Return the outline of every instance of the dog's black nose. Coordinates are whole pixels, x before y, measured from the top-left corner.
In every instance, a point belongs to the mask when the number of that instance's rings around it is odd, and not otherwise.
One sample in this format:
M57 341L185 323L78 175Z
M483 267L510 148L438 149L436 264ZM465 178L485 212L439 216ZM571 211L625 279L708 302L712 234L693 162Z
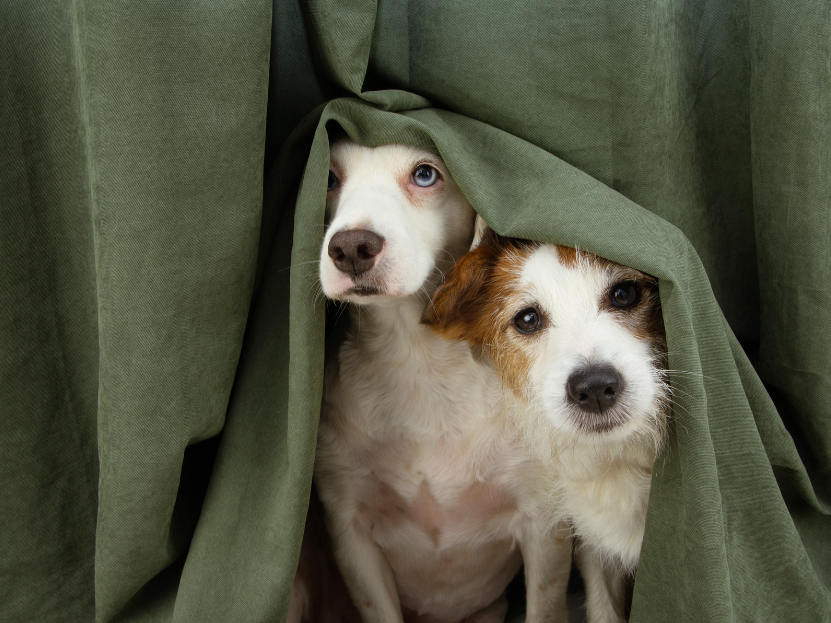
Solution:
M355 229L336 233L330 240L328 247L328 254L340 271L356 276L369 270L374 264L376 256L381 252L385 239L371 231L362 229Z
M621 377L615 368L607 364L593 364L577 370L568 378L566 386L568 395L571 401L585 411L591 413L602 413L615 405L623 385Z

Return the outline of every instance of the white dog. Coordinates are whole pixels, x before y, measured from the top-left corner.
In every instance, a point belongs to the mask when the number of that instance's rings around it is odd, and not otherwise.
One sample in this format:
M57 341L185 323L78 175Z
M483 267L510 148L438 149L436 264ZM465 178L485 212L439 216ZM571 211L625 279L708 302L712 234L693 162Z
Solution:
M457 263L445 284L438 289L425 313L425 321L445 337L465 340L482 351L521 405L516 412L526 441L551 475L552 504L568 517L579 540L577 559L586 584L588 618L593 623L623 621L624 579L635 570L640 556L653 464L665 434L669 397L666 379L666 344L656 279L641 272L571 248L506 238L494 234L479 218L476 229L484 234L482 243Z
M467 344L443 339L419 321L440 276L439 265L448 267L469 248L476 216L440 158L428 152L398 144L369 148L344 140L332 147L327 209L328 225L321 254L320 279L327 298L350 302L351 327L337 357L328 360L314 474L337 560L354 601L366 623L417 622L421 623L502 622L506 611L505 587L525 562L529 622L566 620L565 590L570 567L571 547L568 527L552 526L540 484L543 472L516 437L503 410L502 393L496 372L474 359Z

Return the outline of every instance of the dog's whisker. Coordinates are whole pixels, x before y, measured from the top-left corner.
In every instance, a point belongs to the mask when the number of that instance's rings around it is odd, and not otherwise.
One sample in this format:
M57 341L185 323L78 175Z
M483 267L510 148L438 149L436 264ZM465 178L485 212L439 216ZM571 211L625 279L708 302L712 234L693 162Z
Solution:
M691 415L690 412L676 401L670 398L667 402L673 409L677 407L679 409L683 411L688 415Z
M684 375L695 376L699 377L719 383L724 383L724 381L720 379L700 373L690 371L682 370L666 369L665 372L677 375Z
M312 305L317 305L319 297L323 292L322 286L319 282L315 281L310 283L307 287L305 291L307 298L311 293L312 301Z
M348 305L344 304L341 304L336 314L334 322L336 326L337 324L341 318L344 314L347 309Z
M447 250L448 249L440 248L439 251L446 254L450 257L450 260L436 260L446 262L455 263L456 260L452 253Z
M431 298L424 287L422 285L421 287L421 291L423 291L427 300L428 304L432 307L437 317L440 315Z

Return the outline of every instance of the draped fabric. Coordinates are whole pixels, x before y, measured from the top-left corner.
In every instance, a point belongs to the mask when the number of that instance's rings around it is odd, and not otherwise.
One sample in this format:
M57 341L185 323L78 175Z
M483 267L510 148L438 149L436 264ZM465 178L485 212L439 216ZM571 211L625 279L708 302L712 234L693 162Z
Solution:
M337 126L362 144L407 143L438 151L477 211L500 233L581 247L659 277L675 403L668 445L656 465L631 621L831 621L831 293L831 4L806 0L683 0L624 3L562 0L453 2L342 0L135 3L89 0L53 5L13 0L0 7L0 539L0 621L276 621L284 618L308 501L321 392L325 310L317 291L316 263L322 239L329 133Z

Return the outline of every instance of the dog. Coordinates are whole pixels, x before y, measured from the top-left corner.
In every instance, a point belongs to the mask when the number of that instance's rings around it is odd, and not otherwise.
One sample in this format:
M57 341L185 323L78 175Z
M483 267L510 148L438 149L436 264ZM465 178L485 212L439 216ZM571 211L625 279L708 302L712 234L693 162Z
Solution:
M354 602L366 623L502 623L507 607L505 589L524 563L527 586L528 621L566 621L565 591L571 564L571 540L568 526L550 521L546 496L540 486L546 473L519 441L503 411L503 392L494 370L475 359L466 343L444 339L420 322L425 307L446 268L469 249L476 215L442 160L433 153L400 144L368 148L343 139L332 145L326 210L328 224L321 251L320 282L326 298L348 303L350 326L336 356L327 359L314 477L325 511L334 554Z
M588 618L592 623L624 621L624 584L637 568L643 536L653 465L666 435L670 390L666 377L667 351L657 280L647 274L572 248L498 236L478 217L476 226L480 242L454 266L445 283L436 290L422 320L445 338L467 341L498 373L506 389L519 403L516 421L534 456L545 465L551 477L549 488L553 501L570 522L579 541L575 556L586 585Z

